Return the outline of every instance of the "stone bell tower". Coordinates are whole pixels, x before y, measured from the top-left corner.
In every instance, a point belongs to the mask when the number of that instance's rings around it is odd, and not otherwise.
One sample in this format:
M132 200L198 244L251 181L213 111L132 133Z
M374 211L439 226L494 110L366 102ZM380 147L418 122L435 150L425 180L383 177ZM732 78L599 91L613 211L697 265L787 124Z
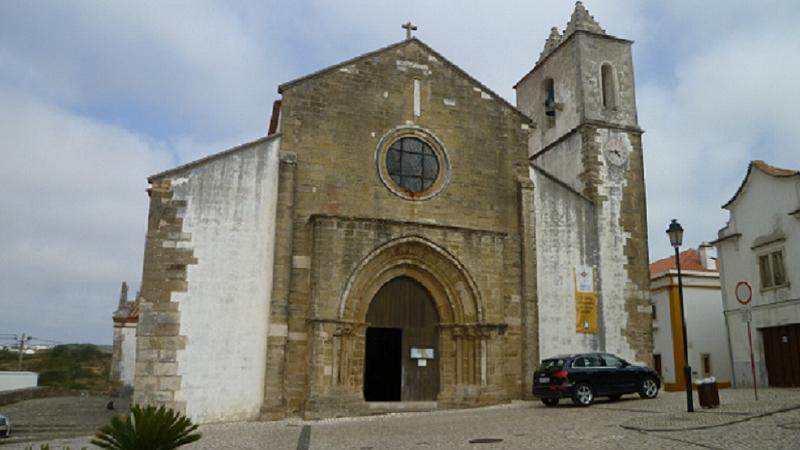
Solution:
M584 349L615 352L632 361L650 362L652 346L652 324L648 290L648 260L645 191L641 138L643 131L638 127L631 41L609 35L588 12L581 2L577 2L573 13L563 33L553 28L533 69L515 85L518 107L533 119L535 126L529 141L529 154L536 193L537 222L536 231L539 286L540 348L543 358L556 351L576 351L563 348L574 344ZM580 330L572 343L555 343L555 336L562 335L564 330L550 329L560 313L569 323L571 311L562 306L571 294L568 288L560 292L540 292L565 280L572 281L574 274L560 272L571 266L577 272L577 267L592 267L594 274L593 292L596 298L597 329L593 332ZM570 245L563 236L577 235Z

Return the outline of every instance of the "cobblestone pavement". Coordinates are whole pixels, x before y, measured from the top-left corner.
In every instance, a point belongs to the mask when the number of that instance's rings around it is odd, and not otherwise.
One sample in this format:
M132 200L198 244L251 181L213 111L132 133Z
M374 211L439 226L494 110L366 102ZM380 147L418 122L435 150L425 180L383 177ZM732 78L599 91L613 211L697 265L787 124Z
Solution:
M759 391L760 400L754 403L752 390L720 390L721 407L705 410L699 408L695 395L696 413L685 413L685 393L660 393L656 400L642 400L635 396L626 396L615 403L602 399L589 408L576 407L567 402L555 408L547 408L537 402L516 402L512 404L477 409L395 414L379 416L313 421L290 419L278 422L255 422L205 425L201 429L204 438L186 449L190 450L223 449L285 449L289 450L338 449L374 450L389 449L524 449L539 448L556 449L577 448L612 449L797 449L800 445L800 389L765 389ZM88 443L89 438L49 441L59 445L70 445L75 450ZM17 444L2 449L24 449Z
M12 433L10 438L0 440L0 449L11 448L13 443L22 442L28 442L41 439L50 439L65 438L93 434L96 428L109 422L115 414L126 414L130 411L127 401L114 400L114 409L110 410L106 407L111 398L87 396L67 397L48 398L29 400L0 407L0 412L12 421Z

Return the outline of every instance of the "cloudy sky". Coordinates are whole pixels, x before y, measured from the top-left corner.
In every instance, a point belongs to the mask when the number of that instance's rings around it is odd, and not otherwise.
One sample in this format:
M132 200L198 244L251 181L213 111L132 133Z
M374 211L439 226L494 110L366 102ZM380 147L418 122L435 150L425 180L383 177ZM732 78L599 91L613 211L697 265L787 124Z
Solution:
M0 199L0 333L22 333L65 342L111 343L110 315L115 307L121 280L128 280L134 293L139 286L147 210L146 177L165 169L264 135L278 84L403 39L400 24L410 20L419 26L418 37L513 103L513 84L533 66L551 26L564 28L575 2L562 0L490 1L375 0L217 1L50 1L4 0L0 4L0 179L4 189ZM639 122L644 129L651 261L671 254L664 230L673 216L686 228L685 243L692 246L715 237L728 215L719 207L734 194L751 159L763 159L777 166L800 168L800 127L796 112L800 94L795 80L800 66L800 3L795 0L669 0L587 0L583 3L610 34L634 40Z

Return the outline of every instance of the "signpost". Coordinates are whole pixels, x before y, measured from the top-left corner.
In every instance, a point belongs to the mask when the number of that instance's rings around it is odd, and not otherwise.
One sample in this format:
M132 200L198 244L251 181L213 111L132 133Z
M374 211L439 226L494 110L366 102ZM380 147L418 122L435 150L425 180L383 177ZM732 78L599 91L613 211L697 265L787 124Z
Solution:
M745 320L747 323L748 338L752 373L753 379L753 384L755 400L758 401L756 381L756 376L752 344L751 329L752 313L750 303L752 299L752 287L747 281L741 280L736 284L735 293L736 298L739 303L745 306L743 311Z

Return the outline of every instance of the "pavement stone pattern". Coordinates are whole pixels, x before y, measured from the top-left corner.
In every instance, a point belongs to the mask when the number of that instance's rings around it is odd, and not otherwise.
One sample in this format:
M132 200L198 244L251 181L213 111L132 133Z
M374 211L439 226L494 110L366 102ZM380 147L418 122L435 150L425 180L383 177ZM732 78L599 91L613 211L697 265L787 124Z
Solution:
M391 449L522 449L539 448L556 449L579 448L608 449L796 449L800 440L800 389L759 389L759 402L753 401L753 391L746 389L728 389L720 391L720 408L700 409L695 395L695 413L687 413L684 392L661 392L655 400L643 400L635 396L625 396L615 403L601 397L592 407L581 408L564 401L556 408L547 408L539 402L517 401L510 404L472 409L390 414L386 415L309 421L293 418L275 422L246 422L211 424L200 427L203 439L185 448L189 450L222 449L285 449L289 450L338 449L374 450ZM75 450L88 445L90 437L46 440L34 443L0 443L2 450L22 450L28 445L49 442L56 445L55 450L66 444ZM19 403L16 412L41 409L47 400ZM49 399L60 405L62 413L72 413L60 399ZM477 439L500 441L485 443L469 443ZM11 410L4 408L2 412L11 415ZM97 406L106 406L104 402L95 402ZM89 416L98 417L95 410Z
M113 416L118 414L127 415L130 409L129 402L125 400L90 396L81 396L46 398L29 400L8 405L0 406L0 413L8 417L12 425L12 432L10 437L6 439L0 439L0 448L17 448L13 445L19 443L19 448L25 448L32 441L37 441L43 439L63 439L93 434L97 428L109 422ZM114 401L114 409L110 410L106 407L109 401Z

